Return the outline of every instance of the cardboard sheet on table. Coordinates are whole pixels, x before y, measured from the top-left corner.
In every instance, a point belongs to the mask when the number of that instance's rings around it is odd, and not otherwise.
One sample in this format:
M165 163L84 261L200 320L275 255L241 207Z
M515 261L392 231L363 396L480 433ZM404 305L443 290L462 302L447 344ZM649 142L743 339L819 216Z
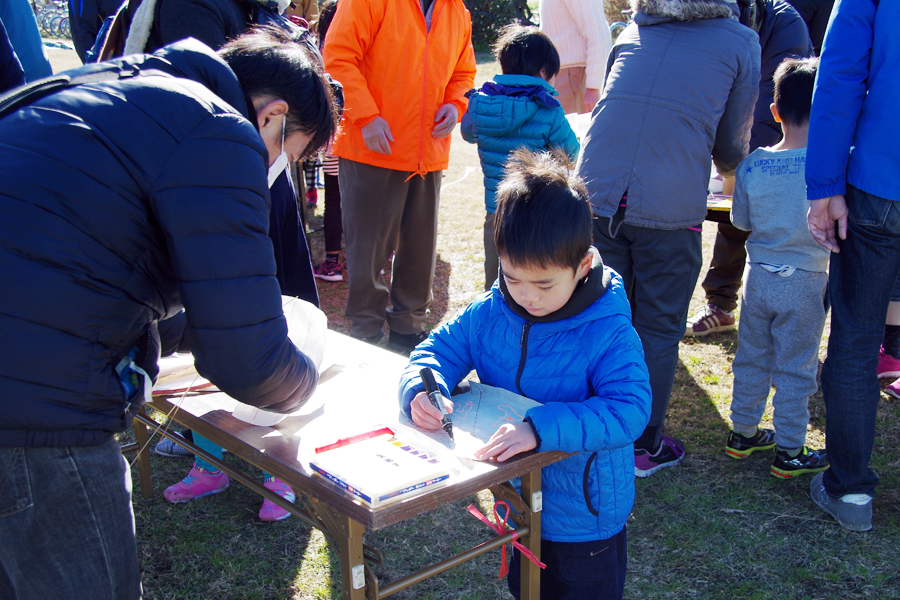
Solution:
M540 404L510 391L476 382L470 382L470 391L453 397L454 411L451 415L455 440L451 440L444 430L430 431L419 428L406 415L402 416L401 423L411 428L447 449L456 457L469 461L474 459L474 452L484 446L502 424L522 422L527 410Z
M293 297L282 296L282 306L288 328L288 338L309 357L321 372L326 347L327 319L323 312L311 304ZM198 392L217 392L218 388L199 375L194 366L193 356L189 354L176 355L160 360L160 375L154 390L155 395ZM283 420L287 415L267 411L235 401L233 416L252 425L263 426L272 426Z
M711 194L707 200L707 206L708 210L720 211L727 212L731 210L732 206L732 196L721 194Z

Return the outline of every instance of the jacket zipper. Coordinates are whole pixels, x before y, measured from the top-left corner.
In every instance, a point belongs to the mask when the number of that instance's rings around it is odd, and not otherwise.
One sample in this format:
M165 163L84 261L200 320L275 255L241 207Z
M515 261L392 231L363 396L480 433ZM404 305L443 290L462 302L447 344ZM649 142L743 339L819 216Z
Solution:
M523 326L520 341L521 353L516 378L516 387L520 395L527 397L521 386L521 379L524 369L527 356L528 339L531 327L534 322L526 321ZM592 515L597 516L599 515L598 511L591 505L589 491L589 477L591 467L598 453L594 452L588 460L585 466L583 477L583 493L586 506Z
M429 51L430 29L424 11L422 15L426 33L426 42L424 56L423 95L423 103L421 117L419 154L416 174L420 174L424 173L423 161L425 128L425 111L427 104L428 61ZM438 2L441 10L444 6L442 0L433 0L431 26L435 25L439 12Z
M599 512L593 507L590 501L589 486L590 469L597 456L597 452L594 452L589 458L585 466L583 477L583 491L585 503L588 509L593 516L599 516Z
M521 351L519 364L516 379L516 387L520 395L527 397L521 386L521 379L524 369L527 356L528 336L533 322L529 321L526 321L522 329L522 333L520 341Z
M422 14L426 40L423 63L424 72L423 73L423 100L420 125L420 140L417 167L417 173L422 173L423 167L423 157L425 118L425 110L427 106L428 63L430 30L425 14ZM432 14L432 24L434 21L434 11ZM439 0L433 0L436 2Z

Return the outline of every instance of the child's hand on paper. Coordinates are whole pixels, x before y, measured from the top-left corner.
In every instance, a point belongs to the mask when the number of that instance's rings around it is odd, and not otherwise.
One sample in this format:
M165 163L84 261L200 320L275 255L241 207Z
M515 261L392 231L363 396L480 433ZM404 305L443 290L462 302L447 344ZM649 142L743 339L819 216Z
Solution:
M443 413L431 404L430 400L425 392L419 392L412 401L411 406L411 412L412 418L415 424L425 429L432 430L437 430L442 428L442 423ZM453 413L453 403L448 399L442 397L447 413Z
M534 449L538 443L532 426L525 422L504 424L496 431L484 447L476 451L474 456L478 460L488 460L495 457L498 462L502 462L520 453Z

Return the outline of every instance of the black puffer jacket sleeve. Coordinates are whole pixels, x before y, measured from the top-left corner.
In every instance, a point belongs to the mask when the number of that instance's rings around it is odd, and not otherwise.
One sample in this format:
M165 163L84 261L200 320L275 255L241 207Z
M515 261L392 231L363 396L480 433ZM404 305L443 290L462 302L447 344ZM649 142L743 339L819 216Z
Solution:
M314 364L288 340L271 242L267 235L269 206L265 149L252 127L235 127L234 121L240 117L218 114L204 119L178 146L155 183L151 196L151 208L165 236L184 309L197 371L238 401L276 412L287 412L308 399L315 389L319 377Z
M174 316L170 318L164 319L158 322L158 332L160 340L160 356L165 357L175 353L191 353L190 336L186 329L187 325L184 311L180 311Z

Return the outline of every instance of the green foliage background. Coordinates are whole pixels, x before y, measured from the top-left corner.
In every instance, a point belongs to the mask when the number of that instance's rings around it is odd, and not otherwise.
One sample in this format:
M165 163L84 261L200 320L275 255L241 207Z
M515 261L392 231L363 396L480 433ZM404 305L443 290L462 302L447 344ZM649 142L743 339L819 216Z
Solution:
M516 16L513 2L509 0L463 0L471 14L473 35L473 45L477 51L489 51L492 45L498 36L498 32L506 25L514 21Z
M609 24L619 21L623 22L626 20L624 16L621 12L623 10L630 9L630 0L604 0L604 7L606 16Z

